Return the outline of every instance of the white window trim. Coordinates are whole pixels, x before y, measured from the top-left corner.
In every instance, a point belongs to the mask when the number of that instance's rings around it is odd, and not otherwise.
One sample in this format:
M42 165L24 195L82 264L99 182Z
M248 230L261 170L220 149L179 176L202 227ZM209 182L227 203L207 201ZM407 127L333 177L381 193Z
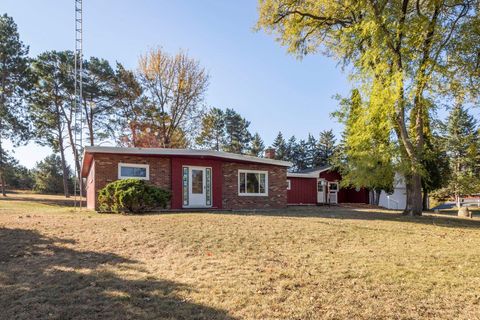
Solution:
M148 164L144 164L124 163L118 163L118 179L132 179L149 180L149 166ZM142 168L146 168L146 177L138 177L122 176L121 173L121 168L124 167L129 167Z
M239 170L238 171L238 195L241 196L259 196L263 197L268 196L269 182L268 175L268 171L256 170L241 169ZM256 173L265 174L265 192L263 193L241 193L240 190L240 174L242 173ZM247 190L247 185L246 188Z
M328 184L326 180L322 178L318 178L320 179L317 179L317 185L316 189L317 193L322 192L322 193L327 191L328 187ZM318 182L321 182L322 187L322 191L318 191Z
M287 179L287 190L291 190L291 180L289 179Z
M329 186L328 187L329 191L336 192L340 191L339 190L339 182L337 181L331 181L333 182L329 182ZM336 186L336 190L331 190L330 187L331 184L336 184L337 188Z

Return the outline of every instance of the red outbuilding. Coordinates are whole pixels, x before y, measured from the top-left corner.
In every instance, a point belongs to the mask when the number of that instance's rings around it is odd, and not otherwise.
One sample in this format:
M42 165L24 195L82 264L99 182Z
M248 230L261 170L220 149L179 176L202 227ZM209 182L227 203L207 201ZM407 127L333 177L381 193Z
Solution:
M360 203L369 204L369 193L367 189L363 188L356 189L352 188L340 188L341 174L329 166L323 166L292 173L287 173L287 201L288 205L308 205L327 204L350 203Z

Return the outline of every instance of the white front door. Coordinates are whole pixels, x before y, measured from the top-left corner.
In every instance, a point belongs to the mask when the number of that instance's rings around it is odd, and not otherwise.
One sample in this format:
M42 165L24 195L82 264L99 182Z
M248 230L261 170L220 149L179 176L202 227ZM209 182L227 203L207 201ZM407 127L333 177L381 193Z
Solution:
M329 203L333 204L337 204L338 202L338 182L329 182Z
M317 180L317 203L325 203L325 191L326 187L325 182L326 181L318 179L320 180Z
M189 206L194 207L206 207L206 181L205 168L197 167L190 167L189 191L190 197L190 202Z
M184 184L184 189L186 186L187 197L184 197L184 207L197 208L203 208L211 206L211 168L193 166L189 166L184 168L184 172L188 177L188 183Z

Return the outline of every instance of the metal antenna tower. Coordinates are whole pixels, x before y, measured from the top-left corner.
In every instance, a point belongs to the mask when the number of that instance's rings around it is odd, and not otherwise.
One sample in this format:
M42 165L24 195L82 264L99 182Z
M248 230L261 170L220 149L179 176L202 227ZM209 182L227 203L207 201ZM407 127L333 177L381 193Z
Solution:
M75 136L73 148L77 159L80 163L80 153L83 149L83 109L82 107L83 97L83 25L82 0L75 0L75 67L74 71L75 75L75 90L74 113L74 128ZM81 209L83 197L83 183L80 170L77 166L77 161L75 158L75 174L76 178L74 184L74 206ZM77 191L79 191L80 201L77 200Z

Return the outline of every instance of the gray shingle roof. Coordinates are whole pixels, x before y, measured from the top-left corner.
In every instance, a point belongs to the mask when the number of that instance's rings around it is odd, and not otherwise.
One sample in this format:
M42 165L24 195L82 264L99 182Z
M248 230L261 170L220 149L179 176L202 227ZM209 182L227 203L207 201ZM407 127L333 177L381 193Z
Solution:
M325 171L331 168L331 165L325 165L323 166L319 166L311 168L301 170L294 172L297 173L310 173L320 171L318 172Z

